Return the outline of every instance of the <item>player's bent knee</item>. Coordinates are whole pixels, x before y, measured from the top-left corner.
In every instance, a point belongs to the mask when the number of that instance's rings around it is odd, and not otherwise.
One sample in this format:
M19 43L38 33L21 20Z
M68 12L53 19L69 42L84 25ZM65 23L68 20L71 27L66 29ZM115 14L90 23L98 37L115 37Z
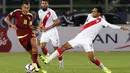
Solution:
M32 48L32 53L38 53L38 49L36 48Z

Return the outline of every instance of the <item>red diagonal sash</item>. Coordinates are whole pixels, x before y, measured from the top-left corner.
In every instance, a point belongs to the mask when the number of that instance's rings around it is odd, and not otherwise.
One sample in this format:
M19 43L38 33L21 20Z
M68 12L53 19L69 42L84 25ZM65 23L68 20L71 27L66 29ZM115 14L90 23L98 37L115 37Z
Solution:
M42 24L45 28L46 24L46 23L49 18L51 14L51 12L49 11L44 18Z
M97 19L90 22L82 26L81 30L79 31L81 32L85 29L98 23L101 21L101 18L97 18Z

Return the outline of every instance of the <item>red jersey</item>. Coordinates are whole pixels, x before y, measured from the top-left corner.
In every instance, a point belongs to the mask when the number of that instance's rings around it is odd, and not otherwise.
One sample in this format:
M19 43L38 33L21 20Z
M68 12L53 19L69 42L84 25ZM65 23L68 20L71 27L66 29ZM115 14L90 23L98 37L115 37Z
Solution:
M21 9L17 9L13 11L9 14L8 15L9 18L14 18L15 20L14 24L15 24L18 29L17 31L16 31L18 36L23 36L29 34L33 33L32 32L32 28L31 30L30 26L32 23L32 19L33 17L31 13L26 14L26 15L22 13L22 10Z

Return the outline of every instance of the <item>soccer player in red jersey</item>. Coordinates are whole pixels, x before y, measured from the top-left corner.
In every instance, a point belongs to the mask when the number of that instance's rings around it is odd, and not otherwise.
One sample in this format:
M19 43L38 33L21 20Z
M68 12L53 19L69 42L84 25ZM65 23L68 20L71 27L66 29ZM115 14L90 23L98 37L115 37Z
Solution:
M17 9L8 14L6 18L5 17L5 22L10 25L14 30L15 28L19 41L21 44L25 49L31 56L33 63L32 62L33 66L37 69L35 69L37 73L39 71L41 67L40 66L37 59L38 55L38 50L36 36L35 38L34 32L33 34L31 27L32 29L32 21L33 17L31 13L29 13L30 7L30 3L28 1L24 1L21 6L21 9ZM15 20L15 22L13 23L11 22L11 18L14 18ZM44 73L46 73L46 71L42 70L40 70Z

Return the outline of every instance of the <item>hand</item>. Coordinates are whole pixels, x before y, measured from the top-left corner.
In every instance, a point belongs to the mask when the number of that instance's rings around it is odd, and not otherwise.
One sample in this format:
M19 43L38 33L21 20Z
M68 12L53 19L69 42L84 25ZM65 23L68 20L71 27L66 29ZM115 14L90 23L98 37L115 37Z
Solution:
M12 24L11 27L16 30L18 30L18 29L15 24Z
M122 27L121 28L122 30L126 30L130 32L130 30L126 28Z
M41 26L40 27L40 31L43 32L45 27Z
M44 31L45 32L51 29L51 25L50 27L46 27L40 26L40 30L41 32Z
M44 32L48 31L48 30L52 28L48 27L45 27L47 28L44 28Z

